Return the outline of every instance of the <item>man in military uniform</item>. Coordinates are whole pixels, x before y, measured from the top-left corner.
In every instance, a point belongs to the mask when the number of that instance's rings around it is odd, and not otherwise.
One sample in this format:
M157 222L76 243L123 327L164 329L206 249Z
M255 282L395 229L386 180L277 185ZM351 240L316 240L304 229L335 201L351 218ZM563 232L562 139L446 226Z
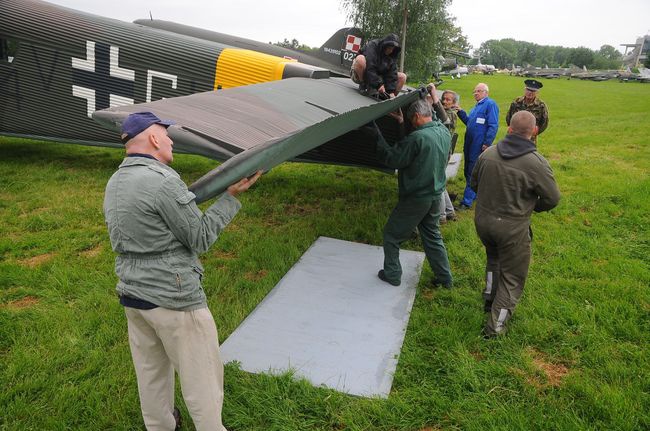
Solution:
M532 212L548 211L558 205L560 194L549 164L536 150L536 145L531 139L536 130L535 118L530 112L520 111L512 116L508 134L494 146L487 148L479 158L472 173L470 186L477 191L475 223L477 233L485 247L487 256L486 273L486 285L483 295L485 301L484 310L490 313L483 333L487 338L506 333L506 324L521 296L527 276L531 253L532 231L529 226Z
M384 250L384 266L377 274L380 279L397 287L401 282L402 270L399 258L400 244L410 238L414 228L418 228L427 259L434 274L433 285L451 288L453 283L447 254L439 228L439 201L446 182L445 170L450 146L450 133L440 121L433 121L431 107L426 100L420 99L409 106L406 117L412 124L414 130L394 145L388 145L376 127L374 131L377 135L377 158L390 168L399 169L398 181L399 199L385 226L383 238ZM398 122L402 123L404 119L401 113L396 115Z
M549 120L548 110L546 105L538 96L539 91L543 86L542 82L532 79L528 79L524 81L525 85L525 90L524 95L515 99L511 104L508 112L506 116L506 122L509 127L513 115L517 112L525 110L531 112L535 117L538 130L536 135L532 136L535 143L537 139L537 134L541 134L547 128Z

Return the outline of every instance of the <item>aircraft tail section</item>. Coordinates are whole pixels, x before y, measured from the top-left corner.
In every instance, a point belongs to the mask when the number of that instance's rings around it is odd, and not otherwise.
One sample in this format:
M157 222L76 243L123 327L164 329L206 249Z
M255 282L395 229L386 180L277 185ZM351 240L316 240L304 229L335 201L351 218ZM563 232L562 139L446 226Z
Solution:
M362 45L363 40L361 30L354 27L346 27L338 30L315 52L311 54L329 64L338 71L348 76L353 61Z

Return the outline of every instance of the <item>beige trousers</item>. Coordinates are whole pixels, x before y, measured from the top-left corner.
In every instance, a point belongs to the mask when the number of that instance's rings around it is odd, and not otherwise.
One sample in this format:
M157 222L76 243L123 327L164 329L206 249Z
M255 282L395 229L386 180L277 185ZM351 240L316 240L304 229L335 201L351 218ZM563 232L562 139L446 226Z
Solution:
M171 431L175 429L175 421L173 416L174 400L174 370L178 371L183 397L197 431L225 431L221 418L223 399L223 365L220 357L216 324L208 308L185 312L171 310L159 307L151 310L141 310L125 307L128 324L129 341L137 378L142 413L147 431Z

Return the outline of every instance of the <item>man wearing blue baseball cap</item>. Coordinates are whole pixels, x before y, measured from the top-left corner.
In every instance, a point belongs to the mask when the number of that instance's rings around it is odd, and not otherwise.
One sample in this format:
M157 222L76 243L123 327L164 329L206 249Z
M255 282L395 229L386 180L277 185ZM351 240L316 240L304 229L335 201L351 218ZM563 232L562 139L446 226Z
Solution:
M112 247L117 254L115 268L118 277L117 292L124 307L128 324L129 342L136 373L142 413L147 430L175 430L180 426L180 413L174 406L174 369L178 373L185 402L197 430L224 431L221 416L223 397L223 365L220 357L216 324L208 308L201 282L203 271L198 255L208 250L219 234L234 217L242 205L235 197L255 183L262 172L231 185L215 203L202 213L194 201L195 196L169 165L173 159L173 143L166 130L174 122L162 120L149 111L129 114L122 125L122 140L126 148L126 157L107 184L104 203L104 213Z

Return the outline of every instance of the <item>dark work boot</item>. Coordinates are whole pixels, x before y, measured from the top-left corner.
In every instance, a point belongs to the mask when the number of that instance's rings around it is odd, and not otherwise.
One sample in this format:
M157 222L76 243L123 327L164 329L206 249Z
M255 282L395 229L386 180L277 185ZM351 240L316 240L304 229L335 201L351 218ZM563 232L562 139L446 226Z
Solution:
M378 278L385 282L390 284L394 286L399 286L401 283L401 281L394 282L387 279L385 273L383 269L378 272Z

